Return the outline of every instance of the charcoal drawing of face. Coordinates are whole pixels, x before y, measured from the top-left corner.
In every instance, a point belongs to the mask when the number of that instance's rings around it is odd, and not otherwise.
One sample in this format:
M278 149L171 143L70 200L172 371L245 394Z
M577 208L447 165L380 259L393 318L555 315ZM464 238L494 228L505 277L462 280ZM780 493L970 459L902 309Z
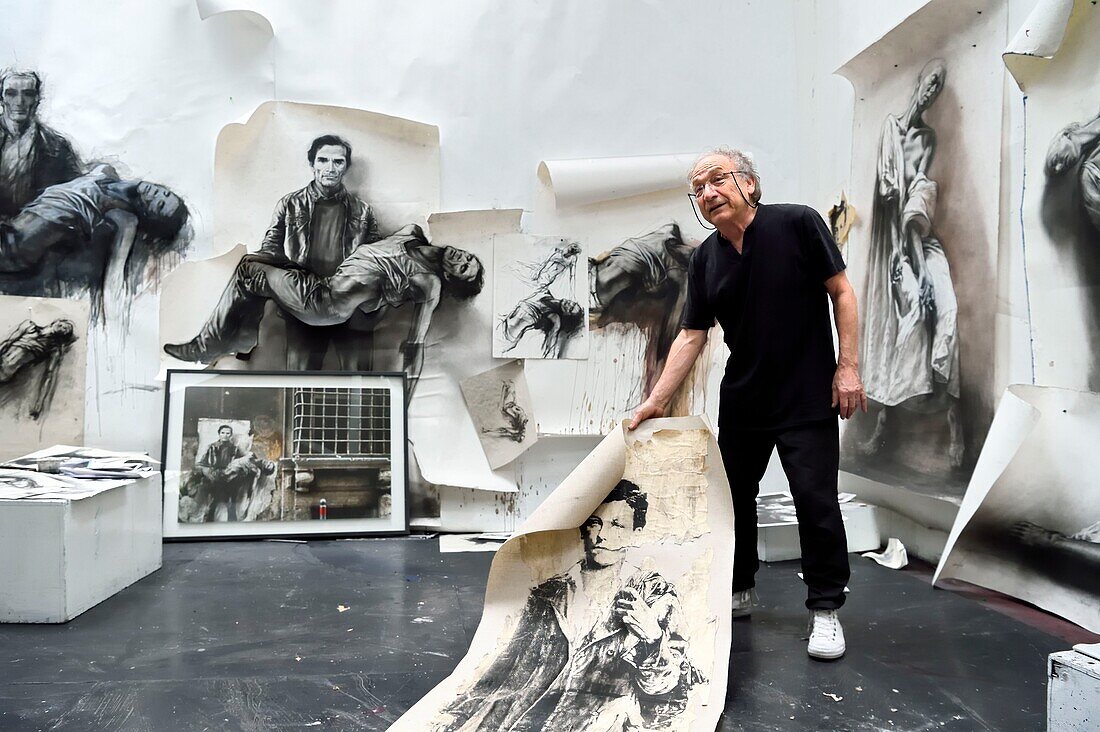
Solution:
M349 157L344 147L338 144L322 145L315 153L312 165L315 183L323 190L328 191L336 190L343 184L343 180L349 166Z
M39 79L31 74L20 74L16 73L10 75L4 80L3 87L0 91L0 104L2 108L3 118L10 128L28 123L36 117L40 96L40 86Z
M626 549L633 544L633 533L645 526L648 503L646 495L632 482L623 479L582 526L580 530L585 557L583 566L587 569L602 569L616 565L624 559Z

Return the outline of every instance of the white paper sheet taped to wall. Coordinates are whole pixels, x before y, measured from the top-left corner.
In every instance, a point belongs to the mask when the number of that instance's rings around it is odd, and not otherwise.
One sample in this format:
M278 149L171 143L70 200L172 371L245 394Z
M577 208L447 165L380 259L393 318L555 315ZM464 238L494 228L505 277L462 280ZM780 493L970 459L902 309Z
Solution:
M552 188L558 207L580 206L666 190L680 186L687 192L687 173L697 156L693 153L541 161L538 170L539 179L546 185Z
M616 427L533 514L511 540L499 549L490 570L483 616L468 653L455 671L391 727L394 731L542 729L561 730L643 728L670 730L714 730L724 705L731 631L729 586L732 576L732 506L718 448L702 418L653 419L631 434Z

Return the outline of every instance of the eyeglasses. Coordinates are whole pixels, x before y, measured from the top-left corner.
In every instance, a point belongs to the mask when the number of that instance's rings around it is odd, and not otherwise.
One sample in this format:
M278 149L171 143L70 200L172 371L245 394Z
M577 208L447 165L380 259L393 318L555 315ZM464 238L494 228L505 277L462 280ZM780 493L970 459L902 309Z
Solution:
M743 173L745 171L737 170L719 173L713 176L708 180L703 183L696 185L691 188L691 194L696 198L701 197L709 185L713 190L724 184L735 175Z

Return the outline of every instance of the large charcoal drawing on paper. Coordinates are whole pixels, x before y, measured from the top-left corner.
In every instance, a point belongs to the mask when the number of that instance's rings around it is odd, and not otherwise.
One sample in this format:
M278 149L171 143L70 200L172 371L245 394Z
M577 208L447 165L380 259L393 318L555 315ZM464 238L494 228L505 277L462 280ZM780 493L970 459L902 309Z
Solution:
M678 224L670 223L643 235L629 239L589 260L590 324L591 329L602 329L616 324L637 326L645 338L643 385L638 404L646 398L662 372L671 344L679 330L679 320L686 295L687 264L695 245L684 241Z
M948 447L952 467L962 467L963 443L958 413L959 381L958 305L943 242L937 236L935 222L939 185L929 177L936 150L936 135L923 116L936 101L946 82L947 68L943 60L934 59L925 66L904 114L888 116L884 125L878 155L866 289L861 361L868 399L878 405L874 429L858 449L872 454L881 442L892 412L896 409L945 414L949 432Z
M1004 7L990 8L976 0L933 0L845 65L841 72L852 81L856 92L853 138L852 206L870 215L852 225L847 252L849 275L857 292L861 322L860 366L870 409L846 423L842 438L842 469L880 482L932 494L962 495L992 418L996 394L992 369L997 299L995 288L999 213L1000 146Z
M246 255L238 264L217 305L195 336L184 343L164 345L165 352L182 361L210 363L230 354L247 354L259 345L261 324L268 301L274 303L304 327L345 325L353 316L362 315L368 323L377 323L390 309L411 303L416 313L406 341L402 344L403 366L410 380L410 392L414 388L423 365L425 340L433 314L445 295L461 300L477 296L484 284L484 268L477 256L453 247L433 247L418 225L411 225L378 242L359 244L339 263L331 276L323 276L291 262L263 254Z
M1093 390L1100 390L1100 264L1100 183L1100 113L1086 119L1072 122L1058 132L1049 145L1044 166L1045 179L1041 213L1042 225L1053 243L1059 259L1075 270L1082 285L1083 311L1086 321L1092 324L1086 331L1089 369L1082 380Z
M203 321L187 313L163 319L164 351L176 360L244 370L403 370L410 376L413 393L434 337L433 324L443 312L459 318L484 287L486 261L465 250L432 244L424 224L438 197L438 130L434 127L354 109L273 102L260 106L245 125L227 125L219 136L215 172L217 238L224 249L243 242L250 252L239 263L219 301L202 307Z
M499 243L494 247L495 275L494 307L496 312L493 347L493 356L554 359L567 358L584 358L587 354L587 335L583 327L585 319L583 301L585 270L579 243L565 239L544 237L525 237L518 248L511 239L506 246Z
M578 531L584 557L571 568L533 587L512 637L477 683L444 710L451 720L439 729L460 730L554 729L569 732L591 729L629 729L637 724L649 729L667 729L665 723L685 710L690 689L707 680L691 661L692 645L683 634L682 610L675 585L656 571L643 569L625 560L625 550L632 542L631 534L646 525L649 498L636 484L622 479Z
M178 261L189 242L188 209L181 197L165 186L149 181L122 177L114 165L80 161L70 141L38 118L38 107L44 92L42 78L35 70L9 69L0 72L0 293L68 297L88 293L94 318L104 317L104 306L118 308L125 324L130 316L128 305L137 293L157 283L160 271Z
M0 459L14 457L37 448L44 444L82 442L84 428L85 374L87 366L87 339L89 308L86 303L72 300L0 296L0 431L4 436L4 444L0 450Z
M566 732L713 729L723 705L730 634L728 589L732 565L732 508L714 440L698 418L657 420L628 435L616 428L496 554L490 574L484 614L468 654L453 674L395 723L393 730L480 731L553 729Z
M530 393L522 361L514 361L462 380L460 385L466 405L491 468L496 469L514 460L536 442L538 426L534 416Z

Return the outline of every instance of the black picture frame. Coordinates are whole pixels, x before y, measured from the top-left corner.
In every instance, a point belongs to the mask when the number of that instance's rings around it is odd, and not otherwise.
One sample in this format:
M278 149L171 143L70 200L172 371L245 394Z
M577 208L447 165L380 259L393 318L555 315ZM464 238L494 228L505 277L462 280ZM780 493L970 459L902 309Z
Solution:
M171 369L167 371L162 441L163 505L162 523L164 539L291 538L407 535L409 529L407 383L404 372L316 372ZM224 445L215 445L219 436L229 438Z

